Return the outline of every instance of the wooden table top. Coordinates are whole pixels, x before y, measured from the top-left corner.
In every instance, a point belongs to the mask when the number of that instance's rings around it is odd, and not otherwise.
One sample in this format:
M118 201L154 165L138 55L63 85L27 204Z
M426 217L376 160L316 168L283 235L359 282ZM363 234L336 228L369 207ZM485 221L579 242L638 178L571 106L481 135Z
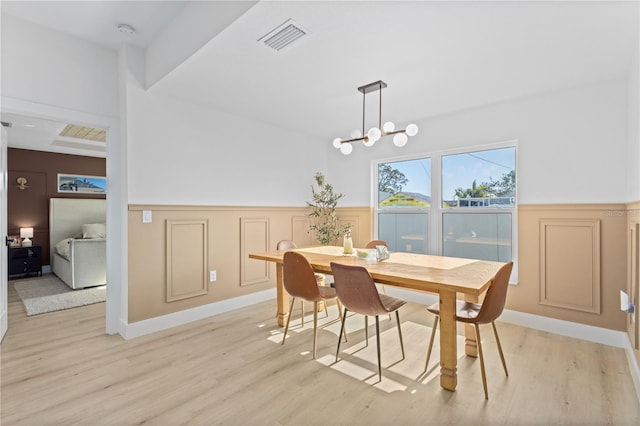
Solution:
M361 259L354 255L343 255L341 246L320 246L316 247L300 248L294 250L304 255L316 271L331 274L330 262L364 266L376 282L383 284L415 290L434 292L447 291L453 291L467 294L480 295L489 287L490 281L504 263L480 260L397 252L393 252L388 260L378 262ZM282 264L285 251L270 251L249 254L250 259L263 260Z

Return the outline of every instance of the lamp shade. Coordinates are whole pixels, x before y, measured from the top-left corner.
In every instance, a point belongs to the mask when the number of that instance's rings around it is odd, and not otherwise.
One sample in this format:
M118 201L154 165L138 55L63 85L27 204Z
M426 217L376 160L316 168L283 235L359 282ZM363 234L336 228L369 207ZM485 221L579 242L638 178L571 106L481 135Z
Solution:
M31 227L27 227L29 228L20 228L20 237L23 238L32 238L33 236L33 228Z
M29 238L33 237L33 230L32 226L27 228L20 228L20 237L23 238L22 245L22 246L27 247L32 246L32 242Z

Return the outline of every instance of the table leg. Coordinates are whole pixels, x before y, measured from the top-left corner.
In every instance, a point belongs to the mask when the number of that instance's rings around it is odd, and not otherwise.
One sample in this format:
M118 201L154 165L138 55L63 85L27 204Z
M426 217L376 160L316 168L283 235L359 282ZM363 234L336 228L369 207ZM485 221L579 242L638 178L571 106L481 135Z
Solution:
M451 391L455 390L457 383L457 338L455 314L456 312L456 292L440 291L439 295L440 299L440 375L440 384L443 388Z
M465 324L465 352L467 356L476 357L478 356L477 344L474 325L470 324ZM478 303L479 299L478 295L473 295L465 294L463 299L467 302Z
M277 302L277 321L280 326L285 326L288 315L288 311L289 307L288 295L284 288L283 281L283 264L279 263L276 263L276 280Z

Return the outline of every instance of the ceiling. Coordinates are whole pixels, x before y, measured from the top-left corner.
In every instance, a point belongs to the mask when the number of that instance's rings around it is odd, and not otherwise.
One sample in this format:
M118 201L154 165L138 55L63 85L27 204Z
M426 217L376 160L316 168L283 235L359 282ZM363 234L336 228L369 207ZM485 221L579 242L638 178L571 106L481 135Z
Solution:
M547 1L453 2L419 1L260 1L237 19L229 20L222 31L148 90L177 97L226 112L243 116L330 142L335 137L348 137L350 130L362 125L362 95L356 88L379 79L389 85L383 92L383 121L392 120L402 127L410 122L488 104L626 76L630 70L634 49L638 48L638 2ZM115 1L111 2L3 2L1 11L114 49L125 41L145 48L173 19L193 2ZM284 49L276 52L257 41L287 19L292 19L308 33ZM367 96L367 127L378 121L376 93ZM114 28L121 21L136 27L137 35L127 38Z

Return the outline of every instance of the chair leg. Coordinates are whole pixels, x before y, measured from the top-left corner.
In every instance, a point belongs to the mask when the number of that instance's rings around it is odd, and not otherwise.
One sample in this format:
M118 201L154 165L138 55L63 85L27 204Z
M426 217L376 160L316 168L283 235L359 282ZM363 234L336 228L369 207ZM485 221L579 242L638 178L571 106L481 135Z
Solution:
M314 313L313 318L314 322L313 349L313 359L316 359L316 353L317 333L317 313L318 303L316 300L314 303Z
M342 306L338 299L336 299L336 301L338 309L338 316L341 322L343 317L342 314ZM344 334L345 342L348 342L346 331L347 330L341 330L341 335Z
M501 359L506 376L508 376L508 372L505 360L501 346L501 345L497 331L495 324L495 322L492 322L492 325L498 348Z
M434 340L439 318L438 314L437 316L436 314L432 328L432 332L428 349L427 356L425 364L425 371L429 370L428 369L428 366L431 354Z
M376 331L377 351L378 367L379 377L379 381L381 381L381 353L380 342L379 323L379 319L378 315L375 316L376 324Z
M290 308L284 332L282 343L282 345L284 345L286 337L290 322L294 305L295 301L295 297L292 297L292 302L291 300Z
M364 317L365 325L365 334L366 342L365 347L369 346L368 345L368 316L365 315Z
M301 309L301 326L304 327L304 325L305 319L304 321L305 315L304 306L304 302L302 299L300 303Z
M341 342L341 340L343 333L344 333L346 337L345 326L345 324L347 315L347 311L348 312L346 308L344 308L344 312L342 316L341 327L340 333L338 337L338 341L336 355L335 362L339 361L338 360L338 356Z
M405 358L405 353L404 348L400 322L399 311L397 310L395 311L396 315L397 325L400 341L401 348L402 354L402 360L406 359Z
M488 392L487 388L485 368L484 363L484 359L481 342L481 338L480 333L479 326L476 322L474 325L475 326L477 346L478 348L478 353L480 361L481 371L482 377L485 396L485 399L488 400Z

